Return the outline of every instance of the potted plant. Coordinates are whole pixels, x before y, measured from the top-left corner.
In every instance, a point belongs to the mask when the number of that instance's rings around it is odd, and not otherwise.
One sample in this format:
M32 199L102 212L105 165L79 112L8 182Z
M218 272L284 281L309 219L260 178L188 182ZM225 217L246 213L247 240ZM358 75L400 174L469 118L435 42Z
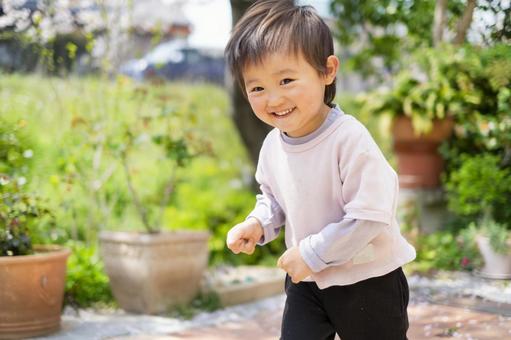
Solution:
M451 136L456 119L469 111L482 100L482 93L476 90L476 76L481 68L475 54L467 48L454 49L451 45L441 48L429 48L419 50L412 60L409 68L403 70L397 74L391 87L377 90L361 97L363 108L371 114L381 114L390 116L392 120L391 128L395 153L397 157L400 186L408 188L434 188L440 186L440 174L443 169L443 161L438 151L439 145Z
M52 333L59 329L65 287L66 261L71 251L56 245L32 245L43 227L53 222L51 211L45 207L42 201L37 195L26 190L26 178L23 173L28 167L28 160L31 156L32 151L24 146L19 137L17 130L3 122L0 126L0 307L0 339L24 338Z
M469 228L476 230L475 238L484 262L484 266L479 273L483 276L493 278L511 278L511 223L508 204L511 200L511 168L502 166L502 161L498 156L490 154L482 154L473 156L463 156L460 162L461 166L451 172L446 185L449 208L455 213L472 221Z
M165 312L174 307L188 303L198 294L203 273L207 267L209 232L193 230L163 230L163 222L165 211L178 182L177 171L185 169L193 158L208 151L208 145L195 136L190 126L190 114L166 106L152 116L137 116L127 125L123 126L109 144L116 154L124 173L126 187L140 226L136 231L102 231L99 236L101 253L115 299L124 310L138 313L155 314Z

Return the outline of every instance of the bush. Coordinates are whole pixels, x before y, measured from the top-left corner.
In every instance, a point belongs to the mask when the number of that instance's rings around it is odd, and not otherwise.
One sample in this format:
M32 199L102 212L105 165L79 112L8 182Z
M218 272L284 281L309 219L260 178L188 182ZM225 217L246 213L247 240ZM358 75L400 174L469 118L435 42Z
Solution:
M98 255L97 247L88 245L81 242L68 241L66 245L72 251L67 263L67 272L65 294L65 303L74 307L88 307L98 304L114 305L114 301L107 276L104 272L103 264Z
M426 235L420 235L417 244L417 255L416 260L409 265L412 270L425 273L437 270L466 270L470 271L480 266L482 262L475 240L476 230L468 228L457 233L453 233L449 231L441 231Z
M48 226L54 226L53 214L37 194L29 191L27 186L33 152L29 145L28 139L22 132L23 125L12 124L0 119L0 256L9 256L28 255L33 253L32 242L43 243L49 236L44 236Z
M511 200L511 168L506 168L501 166L501 160L496 156L489 154L482 154L474 156L462 155L461 160L461 166L457 169L451 172L447 181L446 186L448 197L448 205L451 210L457 214L475 219L483 218L486 213L496 217L500 222L508 222L511 218L511 212L508 207Z

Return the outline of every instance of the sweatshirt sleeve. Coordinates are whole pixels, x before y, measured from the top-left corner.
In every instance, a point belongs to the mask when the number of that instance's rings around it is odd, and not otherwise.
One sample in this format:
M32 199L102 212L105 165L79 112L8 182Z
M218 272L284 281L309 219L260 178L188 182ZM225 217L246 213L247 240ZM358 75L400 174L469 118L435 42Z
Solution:
M267 181L262 170L262 167L259 162L256 174L256 180L260 185L261 194L257 194L255 207L247 217L247 218L252 217L256 218L260 223L263 228L263 235L261 239L257 244L262 245L266 244L278 237L281 228L285 222L285 214L275 198Z
M370 220L390 225L395 213L398 192L399 188L397 174L387 161L367 130L360 124L358 129L354 133L348 144L344 149L339 166L340 176L342 184L341 192L345 214L342 219Z
M345 219L337 223L333 223L329 224L317 234L310 235L301 241L299 245L300 254L304 260L313 272L317 273L330 266L341 265L351 260L355 263L369 262L373 260L370 245L371 240L384 230L385 224L378 222L362 220Z

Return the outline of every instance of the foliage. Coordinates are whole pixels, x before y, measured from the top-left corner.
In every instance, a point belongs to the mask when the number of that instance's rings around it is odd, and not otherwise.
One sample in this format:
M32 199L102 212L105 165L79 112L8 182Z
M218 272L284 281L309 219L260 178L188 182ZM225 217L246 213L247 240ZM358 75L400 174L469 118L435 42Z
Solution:
M401 68L406 57L413 51L420 48L433 46L433 30L436 5L439 1L431 0L391 0L377 1L333 0L330 5L336 21L336 35L341 45L349 51L349 56L346 63L348 68L364 75L383 76L382 71L393 73ZM473 32L474 42L481 36L489 46L499 42L506 43L511 37L511 6L504 1L478 1L475 11L474 17L485 17L484 29ZM447 2L445 27L447 31L443 36L453 36L462 17L467 1L456 0Z
M192 159L201 154L210 153L210 147L205 141L201 140L193 130L193 116L190 108L185 108L179 111L172 107L172 102L168 103L164 100L161 107L157 109L156 114L144 115L137 115L134 121L123 125L114 138L120 133L121 141L109 140L108 135L106 142L113 150L113 154L119 158L125 175L128 190L141 220L147 232L156 232L160 230L164 211L178 183L176 176L177 170L188 167ZM154 147L158 148L153 159L146 159L151 167L164 166L168 175L164 177L157 194L153 194L152 201L158 206L160 211L152 215L158 215L151 219L151 212L147 202L142 200L134 179L135 172L130 163L130 159L138 149L138 155ZM151 179L150 174L142 172L140 181L146 189L150 185ZM160 200L154 199L158 196L162 197Z
M30 162L33 154L26 137L22 136L21 127L9 123L0 119L0 226L0 256L12 256L32 254L32 235L42 233L42 226L54 223L52 213L37 194L27 190L27 178L29 174Z
M265 247L259 247L254 256L235 256L225 248L225 236L230 227L244 219L254 206L254 196L250 189L253 170L229 114L227 93L216 86L176 84L161 85L155 84L138 85L124 78L119 78L112 82L101 78L61 79L10 75L0 79L0 116L19 122L23 121L27 132L33 140L33 171L28 186L38 189L42 196L48 199L57 221L56 228L46 234L48 241L58 239L60 244L69 239L95 245L98 231L108 229L142 229L130 196L123 167L118 153L119 147L126 137L123 133L129 127L135 136L147 135L143 141L135 137L129 160L134 185L139 190L141 199L149 207L151 218L157 219L164 186L170 172L172 160L166 159L162 145L154 144L150 138L166 127L156 124L171 118L175 125L189 121L199 142L206 138L211 144L212 156L197 158L176 172L177 184L163 212L162 227L166 229L209 229L213 235L210 240L211 262L216 263L226 262L235 264L274 263L285 247L282 237ZM144 126L144 117L161 113L164 108L174 114L163 119L156 118Z
M431 130L434 119L442 119L446 117L452 117L457 121L465 121L467 115L484 109L491 110L497 110L497 99L500 95L500 86L497 90L491 84L496 81L500 84L504 81L488 77L489 73L483 60L485 53L481 50L466 46L460 49L446 44L440 48L418 49L410 63L410 68L399 72L395 77L395 82L391 88L383 88L359 97L363 104L363 110L376 114L386 114L392 116L406 115L411 118L414 129L417 133L423 133Z
M511 226L511 213L508 208L511 197L511 168L502 167L500 159L496 156L487 153L474 156L463 155L461 160L462 164L459 168L450 173L446 186L449 209L462 216L468 217L473 221L470 228L478 227L479 233L489 237L492 248L498 252L505 253L508 248L507 240L510 234Z
M221 302L219 296L215 292L211 291L206 293L200 293L194 298L190 304L186 305L179 305L174 307L166 314L170 317L179 317L187 320L191 319L199 313L204 312L212 312L221 308L222 307Z
M510 245L509 241L510 233L508 226L502 223L498 223L493 220L488 220L481 223L480 227L484 235L489 238L490 245L497 253L506 254L510 253Z
M425 272L429 272L435 270L466 270L470 271L481 266L482 262L475 240L475 229L466 228L458 233L454 233L450 231L440 231L430 234L420 235L417 244L417 256L415 261L409 265L414 271Z
M499 157L488 154L480 154L482 155L472 156L463 155L461 161L461 167L451 172L448 180L446 184L446 188L448 195L448 204L450 209L458 214L475 218L482 218L489 214L499 216L499 211L506 211L511 198L511 169L507 168L501 168ZM509 219L510 216L502 216Z
M112 305L114 301L110 288L108 278L104 272L103 264L98 255L96 246L87 245L81 242L68 241L66 245L72 252L67 262L67 270L65 294L65 303L74 307L80 307L82 308L89 307L93 304L105 304Z
M480 51L481 69L477 78L475 78L478 90L484 99L471 111L458 120L455 130L455 135L453 139L443 146L441 150L444 158L447 162L448 170L460 167L461 154L467 154L474 155L484 153L490 153L502 159L502 167L511 167L511 114L511 70L511 45L497 45L490 49Z
M0 4L0 44L4 46L4 53L6 57L0 61L0 67L8 72L17 71L33 71L38 65L53 73L70 72L75 63L81 56L90 55L93 45L93 35L103 31L105 27L97 6L82 4L75 4L71 6L65 1L40 1L34 4L16 1L5 1Z

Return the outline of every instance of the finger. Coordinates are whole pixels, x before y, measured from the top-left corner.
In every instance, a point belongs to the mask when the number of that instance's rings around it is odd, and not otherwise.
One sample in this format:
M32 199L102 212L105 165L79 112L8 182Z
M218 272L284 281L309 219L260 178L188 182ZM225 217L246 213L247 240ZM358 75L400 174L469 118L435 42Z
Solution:
M231 249L231 251L236 254L239 254L241 252L242 242L244 241L240 240L238 240L227 246Z
M278 260L277 263L277 267L284 269L284 263L285 265L284 260L285 258L283 254Z
M226 243L229 245L227 246L232 245L236 243L240 240L240 237L234 233L230 232L227 234Z
M243 245L243 250L246 254L251 255L255 250L255 242L252 240L246 240L244 244Z

